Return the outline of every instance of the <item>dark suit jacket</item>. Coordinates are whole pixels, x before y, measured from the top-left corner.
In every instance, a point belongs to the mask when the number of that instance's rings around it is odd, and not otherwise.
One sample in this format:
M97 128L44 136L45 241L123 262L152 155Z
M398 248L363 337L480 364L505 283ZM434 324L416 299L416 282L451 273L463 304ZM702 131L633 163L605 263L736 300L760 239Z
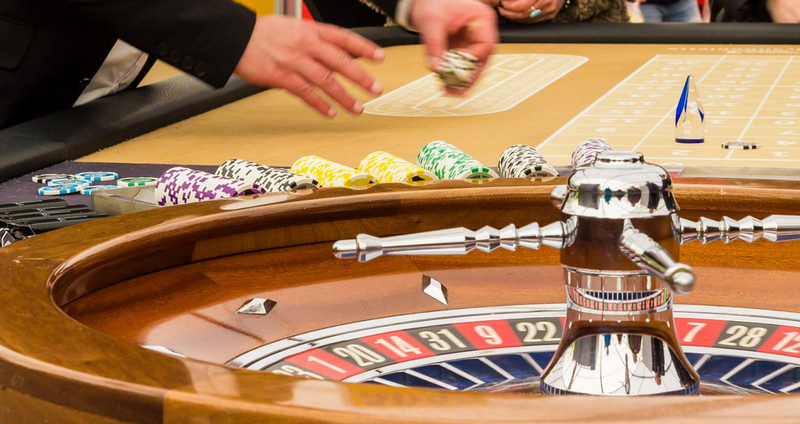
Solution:
M217 87L223 86L232 73L249 40L255 20L254 12L227 0L0 0L0 129L55 111L71 107L104 61L116 40L120 39Z
M100 67L118 38L149 54L191 74L216 87L222 87L232 74L249 40L255 21L255 13L229 0L0 0L0 129L59 110L71 107ZM397 0L369 0L389 16L394 16Z

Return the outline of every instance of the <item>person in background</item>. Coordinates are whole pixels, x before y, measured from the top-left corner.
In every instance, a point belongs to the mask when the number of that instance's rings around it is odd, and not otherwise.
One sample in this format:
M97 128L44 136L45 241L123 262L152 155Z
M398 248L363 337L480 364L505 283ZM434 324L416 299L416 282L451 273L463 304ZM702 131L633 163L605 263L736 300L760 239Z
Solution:
M696 0L637 0L636 2L639 9L645 22L691 22L695 23L702 22L699 6Z
M375 44L346 29L282 16L260 16L230 0L1 0L0 8L0 129L136 86L155 60L160 59L215 87L223 87L233 73L253 84L285 89L301 99L327 118L338 114L334 104L357 116L364 107L335 78L341 76L373 95L379 95L384 88L354 60L360 57L377 63L383 60L384 52ZM491 9L473 0L374 0L378 7L401 24L419 31L426 47L428 67L433 71L445 51L452 48L461 49L478 58L479 73L498 39L495 13Z
M624 0L480 0L484 3L496 9L499 16L513 22L522 23L536 23L551 22L562 23L585 22L628 22L629 17Z
M716 16L715 21L722 22L764 22L787 23L800 23L800 0L714 0L712 3L712 16Z

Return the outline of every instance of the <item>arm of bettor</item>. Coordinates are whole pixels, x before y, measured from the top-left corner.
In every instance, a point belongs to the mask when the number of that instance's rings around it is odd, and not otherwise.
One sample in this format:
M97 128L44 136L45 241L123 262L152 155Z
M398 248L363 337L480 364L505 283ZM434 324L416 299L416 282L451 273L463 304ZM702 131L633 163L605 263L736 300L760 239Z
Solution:
M498 11L500 15L512 21L522 23L534 23L546 21L553 19L564 5L565 0L505 0L500 3ZM541 11L534 16L530 16L536 10Z
M472 0L415 0L411 6L410 19L414 27L419 31L426 50L428 68L432 71L436 70L444 52L450 49L457 49L473 55L478 59L474 81L478 78L499 37L497 27L495 11L483 3ZM447 91L452 94L463 94L469 87L457 90L448 88Z
M253 84L285 89L298 97L325 116L334 117L338 111L320 94L319 90L352 114L360 114L364 109L363 105L347 92L336 79L337 74L343 76L373 95L380 95L384 88L353 59L360 57L376 62L383 61L384 52L375 44L348 30L330 25L298 20L290 17L273 15L258 17L250 40L235 70L237 75Z
M224 86L230 77L251 36L256 17L254 12L230 0L134 0L130 1L108 0L58 0L111 29L121 39L152 56L180 66L184 62L194 65L182 69L211 85L218 87Z
M779 23L800 23L800 0L766 0L766 7L774 22Z
M216 87L223 87L233 72L255 84L284 88L298 96L325 116L336 116L336 110L318 93L317 88L351 113L359 114L364 108L336 82L334 76L340 74L374 95L380 94L383 88L350 57L362 57L374 61L382 61L384 53L377 45L349 31L328 25L299 21L289 17L273 16L256 17L255 13L230 0L57 0L75 8L84 14L114 30L122 39L141 50L160 58L176 58L175 62L191 59L197 63L188 72Z

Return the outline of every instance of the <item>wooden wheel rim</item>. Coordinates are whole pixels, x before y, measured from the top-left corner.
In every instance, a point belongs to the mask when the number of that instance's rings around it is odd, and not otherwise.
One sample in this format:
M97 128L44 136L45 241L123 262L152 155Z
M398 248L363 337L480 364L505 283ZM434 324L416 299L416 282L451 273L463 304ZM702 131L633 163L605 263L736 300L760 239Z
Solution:
M456 218L418 219L435 210L453 210L477 202L502 201L514 209L475 213L474 220L493 226L526 219L526 212L542 222L559 215L549 203L550 184L510 180L498 180L482 185L459 182L438 183L419 189L398 185L378 186L360 193L342 189L322 190L272 205L221 211L246 204L242 199L202 203L113 218L30 239L0 251L7 289L0 293L0 387L0 400L8 407L0 416L5 423L19 422L19 417L56 418L63 422L190 422L204 419L208 422L526 422L571 421L636 422L672 417L691 418L701 422L793 420L796 396L663 397L630 399L580 398L582 408L575 408L575 398L450 392L422 389L403 389L307 380L236 369L152 352L89 329L67 317L58 306L110 284L158 269L229 254L348 237L367 230L377 235L395 234L402 220L405 231L421 231L474 223L449 222ZM676 195L683 209L695 213L741 212L793 213L800 202L800 190L791 182L780 181L739 183L719 180L676 180ZM291 238L286 229L301 216L305 226L337 226L334 232L303 232L304 236Z

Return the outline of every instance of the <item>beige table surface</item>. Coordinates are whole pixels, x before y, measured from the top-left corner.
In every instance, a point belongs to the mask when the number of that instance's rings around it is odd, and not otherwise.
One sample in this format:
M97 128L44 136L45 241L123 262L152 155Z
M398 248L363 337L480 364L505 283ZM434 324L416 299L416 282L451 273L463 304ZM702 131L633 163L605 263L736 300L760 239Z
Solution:
M542 152L555 165L569 164L569 153L582 136L558 135L560 129L616 88L644 66L659 55L692 56L699 55L708 60L737 60L766 58L777 64L779 69L762 71L775 79L792 77L793 91L800 91L799 60L794 60L800 49L790 46L718 46L567 44L506 44L498 46L497 54L555 54L585 57L588 61L507 111L482 115L437 118L364 115L355 118L342 112L333 120L323 119L295 98L280 90L270 90L84 157L83 162L170 163L217 165L231 158L240 158L275 166L288 166L301 156L313 154L354 167L363 157L374 150L383 150L413 161L422 145L435 140L447 140L488 165L496 165L497 159L508 146L521 143L537 146L543 143ZM429 74L423 67L423 52L420 46L388 47L386 61L380 65L365 65L385 86L386 94ZM604 137L616 148L637 148L660 163L674 163L670 155L686 146L670 142L657 148L649 145L648 137L655 137L674 116L666 113L657 132L643 124L626 127L613 134L587 132L586 136ZM800 151L793 148L795 141L773 146L768 140L759 152L764 160L755 162L737 152L740 161L713 163L740 166L800 167ZM687 165L709 164L703 158L719 159L730 152L722 152L718 143L706 142L700 149L680 154L688 157ZM678 86L667 91L660 102L673 110L681 90ZM738 68L745 85L748 69L736 67L715 72L729 72L718 77L724 79ZM788 132L800 133L799 119L789 121ZM771 158L773 148L790 152L790 157ZM775 87L773 83L767 94L774 96L786 92L786 87ZM721 81L735 89L742 84L735 81ZM756 106L764 106L766 101L754 104L751 116L757 116ZM706 114L713 117L715 108L706 106ZM364 102L371 100L366 94L358 93ZM724 136L735 140L737 134ZM724 133L724 124L716 129ZM786 102L797 101L785 96ZM642 139L638 144L629 140Z

